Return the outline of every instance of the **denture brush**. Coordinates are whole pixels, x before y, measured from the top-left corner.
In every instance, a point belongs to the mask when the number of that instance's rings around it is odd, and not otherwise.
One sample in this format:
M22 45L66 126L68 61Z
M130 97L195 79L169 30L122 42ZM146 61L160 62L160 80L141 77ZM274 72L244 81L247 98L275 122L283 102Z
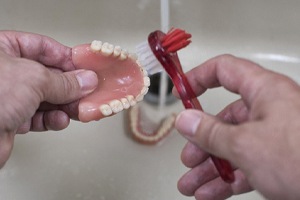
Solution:
M183 104L186 109L194 109L203 110L200 104L183 71L178 57L177 52L178 51L183 48L190 44L191 40L191 34L187 33L183 30L179 29L172 29L166 34L158 30L153 32L148 35L148 40L140 44L136 47L136 51L138 59L145 68L149 75L151 75L165 70L171 79L178 92ZM233 171L231 164L227 161L216 157L214 155L210 155L213 162L221 177L225 182L232 183L235 179Z

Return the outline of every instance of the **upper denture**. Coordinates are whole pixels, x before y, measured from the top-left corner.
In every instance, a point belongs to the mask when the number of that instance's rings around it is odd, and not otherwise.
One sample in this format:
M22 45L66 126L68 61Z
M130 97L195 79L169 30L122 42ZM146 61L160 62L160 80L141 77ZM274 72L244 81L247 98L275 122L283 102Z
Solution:
M79 105L79 120L85 122L96 120L115 114L134 105L139 101L143 100L144 96L147 92L150 84L150 80L146 72L139 63L134 55L129 54L127 51L118 46L115 46L106 42L104 43L100 41L94 41L90 44L78 45L72 49L72 57L74 65L78 69L87 69L95 71L98 75L99 83L98 87L94 92L80 100Z

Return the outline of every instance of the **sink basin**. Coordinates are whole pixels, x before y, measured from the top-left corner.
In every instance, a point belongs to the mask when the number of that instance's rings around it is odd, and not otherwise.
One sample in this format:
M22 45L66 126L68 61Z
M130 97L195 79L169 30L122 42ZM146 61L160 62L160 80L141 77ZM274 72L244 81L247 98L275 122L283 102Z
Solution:
M122 199L139 200L155 200L168 199L181 200L194 198L182 196L177 190L176 184L179 178L187 169L180 163L180 152L186 141L175 130L159 145L147 146L134 142L128 133L128 125L127 116L124 112L98 122L84 123L73 121L67 129L59 132L30 133L16 137L15 146L11 156L4 168L0 170L0 199L29 200L37 199L50 200L69 199L96 200L118 200ZM179 27L185 29L193 35L192 44L179 53L180 58L185 70L189 70L210 58L220 54L228 53L251 59L265 67L287 75L300 82L299 74L300 50L300 15L298 11L300 1L296 0L279 1L281 0L250 1L229 0L225 1L209 0L176 0L171 2L171 26ZM33 0L29 1L15 0L2 0L0 10L0 29L12 29L38 33L47 35L69 46L90 42L95 39L109 42L123 47L133 52L136 45L145 39L150 32L160 28L159 1L137 0L120 1L116 0L104 1L57 0L47 1ZM215 114L238 97L220 88L209 91L199 98L204 108L207 112ZM250 193L236 196L229 199L263 199L257 192ZM177 102L167 107L165 112L178 112L183 109L181 103Z

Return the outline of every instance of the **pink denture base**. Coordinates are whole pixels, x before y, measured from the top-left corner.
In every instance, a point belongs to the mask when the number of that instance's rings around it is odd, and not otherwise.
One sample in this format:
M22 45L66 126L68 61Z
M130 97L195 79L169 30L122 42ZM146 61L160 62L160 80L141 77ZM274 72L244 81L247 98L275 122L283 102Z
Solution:
M72 56L73 62L77 69L87 69L95 71L98 75L99 83L97 88L94 92L80 100L79 107L79 120L85 122L96 120L106 117L100 112L99 107L104 104L108 104L113 100L120 100L121 98L125 98L131 95L136 98L141 92L144 86L144 77L142 69L137 63L135 59L129 56L125 59L120 59L120 57L113 54L107 56L100 51L96 51L92 50L89 44L85 44L74 47L72 51Z

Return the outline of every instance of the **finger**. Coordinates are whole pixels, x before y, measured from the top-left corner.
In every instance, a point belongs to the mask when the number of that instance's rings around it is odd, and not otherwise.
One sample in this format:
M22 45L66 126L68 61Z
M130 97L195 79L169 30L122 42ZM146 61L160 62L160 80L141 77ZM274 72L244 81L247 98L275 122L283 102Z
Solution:
M178 182L177 186L179 191L183 194L187 196L191 196L194 195L195 191L202 185L214 179L219 176L219 175L211 159L206 159L204 162L197 166L192 169L182 176L182 177Z
M43 102L41 103L39 109L38 107L38 111L45 111L60 110L66 113L71 119L78 120L78 110L79 100L76 100L76 101L66 104L59 105L53 104L51 104L47 102Z
M204 200L202 199L209 200L223 200L229 198L230 196L244 193L248 192L252 190L251 186L248 183L244 175L240 170L236 170L234 173L235 177L235 182L231 184L226 183L219 177L213 180L202 185L195 191L194 195L197 200Z
M98 79L96 73L92 71L86 70L77 70L75 71L62 73L58 74L54 73L50 73L50 75L47 81L48 83L45 87L41 86L42 93L45 95L43 100L53 104L64 104L72 102L79 99L84 96L92 92L96 88L98 83Z
M71 119L75 120L79 120L78 118L79 108L78 110L79 100L76 101L72 102L68 104L60 105L59 108L61 110L67 114Z
M219 118L228 123L233 124L238 124L247 121L249 116L249 111L247 107L242 99L240 99L230 104L224 108L221 112L217 114L217 118Z
M32 119L30 131L43 131L52 130L56 131L65 129L69 124L70 123L70 119L67 114L62 111L58 110L52 110L54 111L42 112L36 113L36 114Z
M0 169L4 166L10 155L13 147L14 139L14 133L11 133L1 132L0 137Z
M62 111L58 110L54 110L52 111L42 112L38 112L32 117L31 121L29 121L20 126L17 131L18 134L24 134L30 131L40 132L45 131L52 130L56 131L65 129L69 124L70 123L70 119L68 115Z
M51 38L37 34L21 32L11 31L4 31L0 33L6 37L1 37L0 40L7 44L2 47L6 52L11 55L25 58L37 61L47 66L51 66L62 69L64 71L70 71L75 69L71 58L72 54L71 48L67 47L63 45Z
M197 146L194 144L190 142L187 142L187 143L183 149L181 155L181 159L183 163L186 167L192 168L195 167L206 160L209 156L207 153L202 150Z
M54 104L51 104L47 102L42 102L39 107L38 110L39 111L45 111L58 110L59 106Z
M209 60L198 67L194 68L186 74L190 84L196 94L199 95L205 92L208 88L212 88L222 86L232 92L236 93L241 94L242 98L251 101L255 96L256 92L260 91L269 79L264 77L271 73L254 63L250 61L232 56L228 55L222 55Z
M180 113L176 119L175 126L180 133L191 142L209 153L228 160L237 162L240 157L241 157L243 152L241 146L243 146L247 149L251 143L247 142L250 138L246 137L252 134L246 134L250 131L242 126L232 125L226 123L215 117L209 115L197 110L187 110ZM232 162L237 166L237 163Z
M242 100L238 100L229 105L216 116L225 122L232 124L238 124L247 120L248 118L248 110L243 101ZM181 159L183 163L186 167L192 168L196 166L205 160L208 156L208 154L202 150L196 145L190 142L188 142L183 149L182 153L181 154Z

